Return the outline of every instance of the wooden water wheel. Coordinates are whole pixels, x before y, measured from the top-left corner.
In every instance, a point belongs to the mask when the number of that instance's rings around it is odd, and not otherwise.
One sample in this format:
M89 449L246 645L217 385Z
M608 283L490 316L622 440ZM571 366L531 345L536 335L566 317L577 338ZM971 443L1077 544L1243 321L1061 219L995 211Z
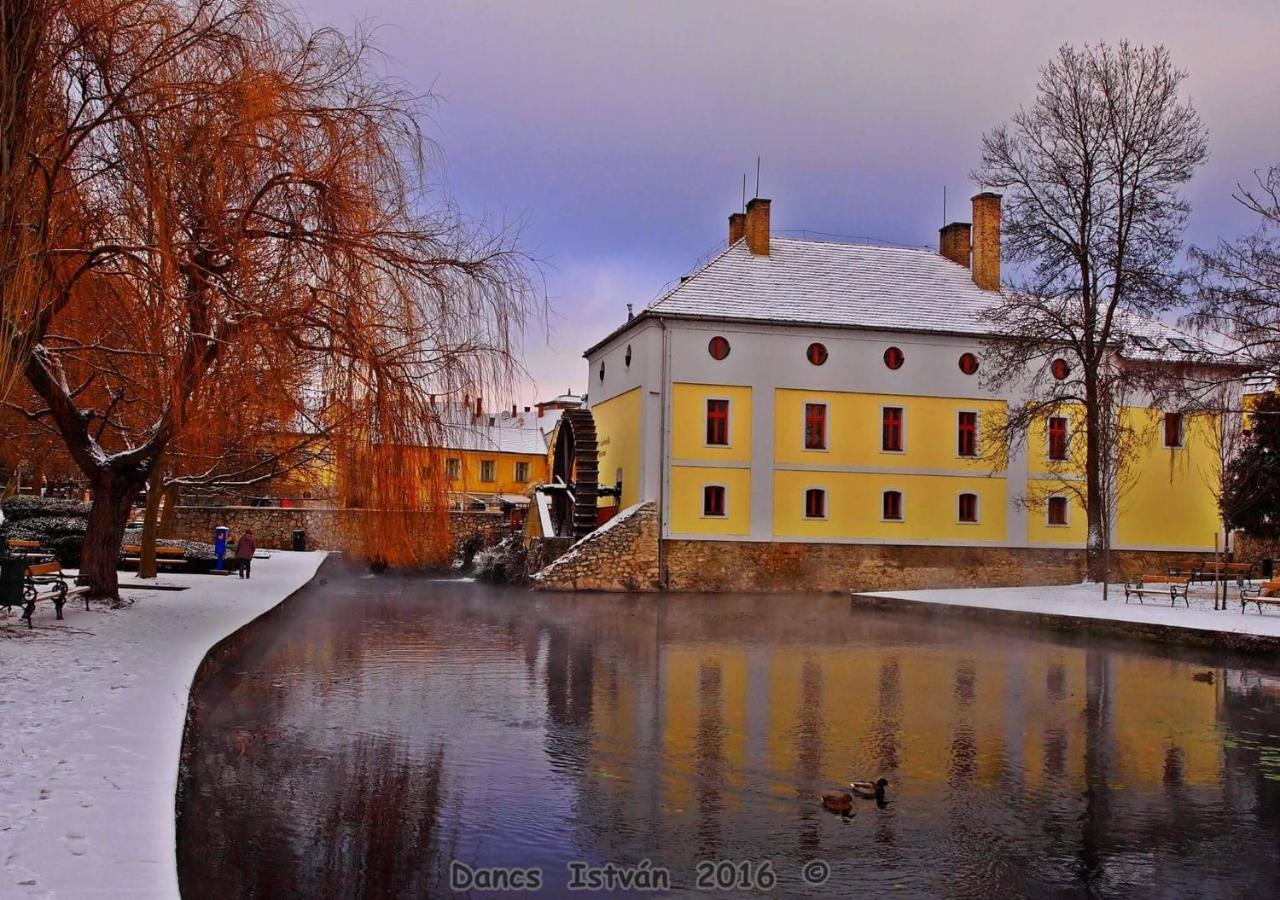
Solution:
M570 409L564 411L557 427L550 474L550 483L539 489L551 496L551 518L557 536L581 539L596 528L599 491L598 445L594 420L590 411L585 409Z

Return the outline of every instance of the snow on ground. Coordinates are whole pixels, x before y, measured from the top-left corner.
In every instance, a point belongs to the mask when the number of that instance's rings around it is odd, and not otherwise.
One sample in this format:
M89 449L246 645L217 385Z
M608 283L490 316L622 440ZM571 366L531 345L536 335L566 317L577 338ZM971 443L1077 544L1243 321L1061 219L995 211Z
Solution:
M990 588L934 589L873 592L857 592L865 596L884 597L944 605L1004 610L1026 613L1045 613L1232 633L1280 637L1280 607L1264 604L1262 616L1251 603L1247 613L1241 614L1238 588L1229 585L1227 610L1215 612L1212 607L1212 584L1196 584L1191 587L1189 608L1179 599L1176 607L1171 607L1167 596L1147 596L1141 605L1135 599L1126 605L1122 585L1110 585L1108 602L1103 603L1101 584L1076 584L1061 586L1038 586Z
M176 898L175 799L178 760L191 680L211 646L271 608L312 578L325 554L274 552L270 559L255 561L252 579L163 573L161 583L191 586L183 591L125 591L133 606L116 610L67 602L62 623L56 620L51 604L39 604L30 634L18 615L0 616L0 885L0 897ZM122 587L138 581L134 576L122 575Z

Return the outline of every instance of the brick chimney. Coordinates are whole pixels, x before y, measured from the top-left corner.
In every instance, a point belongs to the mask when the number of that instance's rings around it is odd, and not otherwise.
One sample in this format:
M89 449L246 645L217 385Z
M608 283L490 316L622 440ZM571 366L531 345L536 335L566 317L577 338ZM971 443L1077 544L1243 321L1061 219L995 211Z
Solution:
M942 256L953 262L968 268L970 264L970 252L971 224L963 222L953 222L940 229L939 251Z
M475 403L475 417L479 419L482 415L482 397L477 396Z
M990 192L982 192L972 197L972 266L973 280L978 287L985 290L998 290L1000 286L1000 255L1001 195Z
M728 242L731 246L741 240L745 236L746 222L746 213L734 213L729 216L729 235Z
M756 197L748 202L745 217L745 238L747 246L753 255L768 256L770 247L770 200Z

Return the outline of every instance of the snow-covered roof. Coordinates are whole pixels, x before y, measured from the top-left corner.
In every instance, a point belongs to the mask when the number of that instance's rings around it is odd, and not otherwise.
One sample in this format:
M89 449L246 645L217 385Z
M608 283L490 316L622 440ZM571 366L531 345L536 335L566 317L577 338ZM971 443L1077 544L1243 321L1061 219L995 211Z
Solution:
M508 410L492 413L482 412L480 416L475 416L472 408L452 403L440 411L440 429L442 445L445 449L486 452L543 455L547 452L547 438L544 431L546 416L539 418L535 412L518 412L514 415Z

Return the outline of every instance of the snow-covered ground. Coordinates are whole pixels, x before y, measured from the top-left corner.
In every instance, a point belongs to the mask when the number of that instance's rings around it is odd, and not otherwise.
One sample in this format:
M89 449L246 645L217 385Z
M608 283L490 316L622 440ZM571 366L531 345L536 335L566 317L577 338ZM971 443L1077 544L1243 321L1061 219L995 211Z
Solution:
M176 898L175 796L178 761L191 681L204 655L217 642L279 603L311 578L326 554L274 552L270 559L254 561L252 579L162 573L160 583L191 586L183 591L126 591L134 605L118 610L69 602L59 623L50 604L38 606L30 634L15 612L0 616L0 882L0 897ZM122 573L122 586L137 580Z
M1192 585L1189 608L1179 599L1176 607L1171 607L1167 596L1147 596L1143 605L1134 600L1126 605L1122 585L1110 585L1108 602L1102 603L1102 587L1096 583L1060 586L1038 586L993 588L933 589L873 592L857 592L864 596L885 597L942 605L1002 610L1024 613L1043 613L1241 634L1280 637L1280 607L1264 604L1262 615L1252 603L1245 614L1241 613L1238 589L1232 584L1228 590L1228 602L1226 611L1214 611L1212 607L1212 584Z

